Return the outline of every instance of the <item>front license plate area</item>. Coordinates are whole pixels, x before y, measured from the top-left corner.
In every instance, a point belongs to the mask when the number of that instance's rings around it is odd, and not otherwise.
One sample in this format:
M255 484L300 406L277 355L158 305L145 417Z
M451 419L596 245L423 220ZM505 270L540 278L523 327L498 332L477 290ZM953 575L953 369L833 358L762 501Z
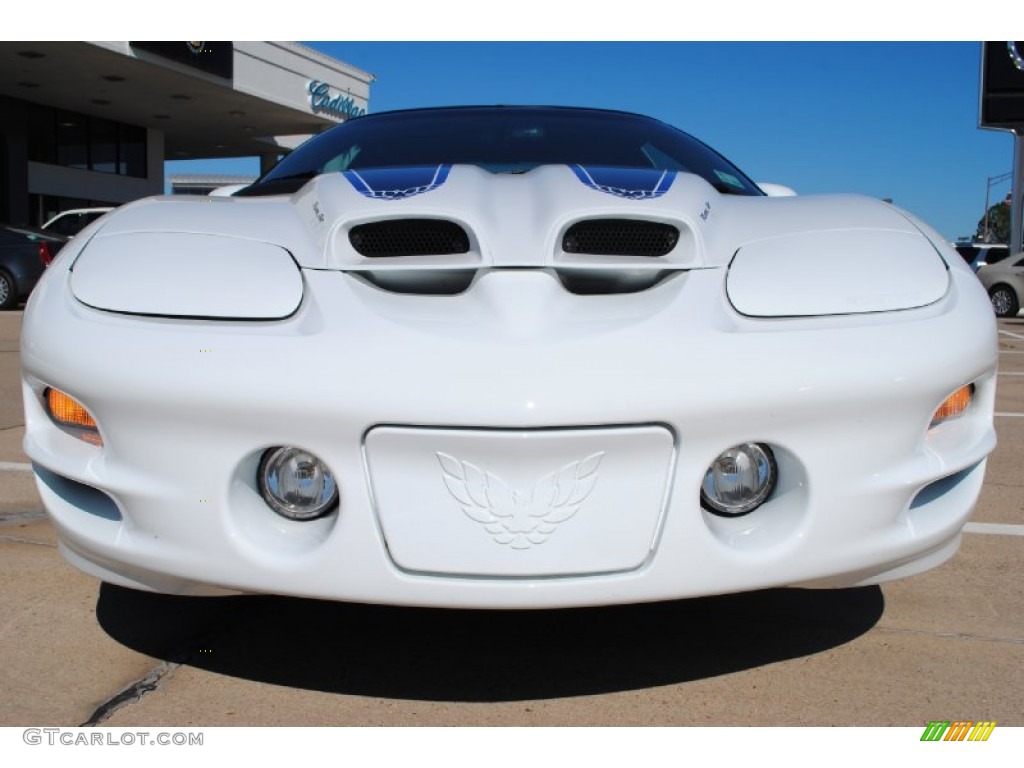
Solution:
M674 455L673 433L661 426L646 426L553 430L470 430L383 426L372 429L365 439L365 456L378 520L393 562L404 570L438 575L523 578L598 574L636 569L647 560L656 542Z

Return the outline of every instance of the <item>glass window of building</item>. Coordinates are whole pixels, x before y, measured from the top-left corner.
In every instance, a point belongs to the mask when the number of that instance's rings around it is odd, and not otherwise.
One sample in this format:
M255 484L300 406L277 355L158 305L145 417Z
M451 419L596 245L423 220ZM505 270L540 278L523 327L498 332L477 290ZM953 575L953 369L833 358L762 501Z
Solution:
M90 136L89 141L91 170L107 173L118 173L118 127L116 123L102 119L93 117L89 119Z
M145 128L123 124L119 124L119 164L118 173L137 178L147 178L147 134Z
M57 164L72 168L89 169L89 120L86 116L60 110L57 114Z
M79 169L144 178L148 177L147 156L147 129L73 112L36 106L31 111L28 140L29 160Z

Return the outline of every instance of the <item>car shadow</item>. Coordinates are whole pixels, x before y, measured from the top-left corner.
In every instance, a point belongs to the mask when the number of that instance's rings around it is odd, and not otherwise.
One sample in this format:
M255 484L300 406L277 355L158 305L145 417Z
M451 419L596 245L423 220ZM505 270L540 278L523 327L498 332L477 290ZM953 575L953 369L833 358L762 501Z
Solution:
M841 590L780 589L735 595L628 606L563 610L499 611L398 608L265 596L202 598L156 595L103 584L97 605L98 622L111 638L143 654L234 677L302 689L387 698L453 702L493 702L578 696L634 690L707 678L817 653L846 643L872 629L884 611L884 599L878 586Z

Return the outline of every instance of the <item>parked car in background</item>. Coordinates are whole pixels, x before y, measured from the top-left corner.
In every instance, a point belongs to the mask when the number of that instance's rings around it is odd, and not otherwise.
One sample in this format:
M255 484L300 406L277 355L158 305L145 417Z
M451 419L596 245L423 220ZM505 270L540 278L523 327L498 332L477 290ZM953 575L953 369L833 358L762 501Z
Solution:
M53 258L69 238L32 227L0 224L0 310L11 309L27 297Z
M53 217L43 224L43 229L65 236L69 238L77 234L89 224L112 210L112 207L98 207L94 208L75 209L62 212Z
M995 313L998 317L1015 317L1020 310L1020 299L1024 294L1024 253L1018 253L1012 259L1008 259L997 264L984 266L976 274L989 294Z
M976 273L981 267L998 263L1010 255L1009 245L998 243L956 243L955 248Z

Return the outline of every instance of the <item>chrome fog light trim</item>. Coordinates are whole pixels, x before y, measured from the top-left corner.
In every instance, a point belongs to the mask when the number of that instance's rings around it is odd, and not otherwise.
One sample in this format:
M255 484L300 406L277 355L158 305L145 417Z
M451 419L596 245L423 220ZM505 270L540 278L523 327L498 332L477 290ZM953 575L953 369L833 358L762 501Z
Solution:
M324 516L338 505L339 496L336 483L327 465L315 455L294 445L268 449L262 456L257 474L259 491L266 502L275 512L288 519L302 521L312 520Z
M707 469L702 485L701 502L704 507L715 514L732 517L748 514L760 506L770 495L776 484L778 471L774 455L768 445L760 443L744 443L730 448L718 456Z

